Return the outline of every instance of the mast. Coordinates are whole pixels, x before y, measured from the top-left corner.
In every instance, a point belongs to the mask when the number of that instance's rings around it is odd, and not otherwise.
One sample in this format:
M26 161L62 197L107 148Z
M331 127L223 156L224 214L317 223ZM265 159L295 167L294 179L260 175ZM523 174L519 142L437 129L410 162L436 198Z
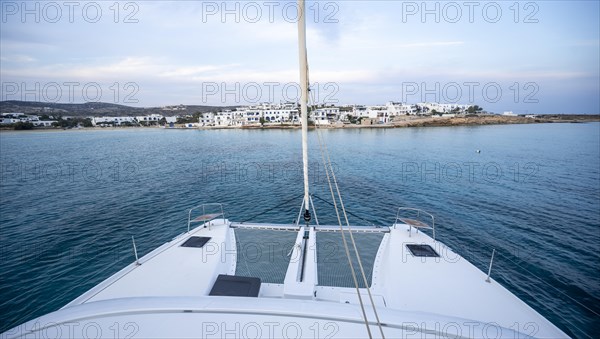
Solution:
M310 220L309 203L309 190L308 167L308 106L308 66L306 45L305 0L298 0L299 17L298 24L299 63L301 96L300 100L301 108L302 142L303 169L304 181L304 205L305 209L304 218L307 224Z

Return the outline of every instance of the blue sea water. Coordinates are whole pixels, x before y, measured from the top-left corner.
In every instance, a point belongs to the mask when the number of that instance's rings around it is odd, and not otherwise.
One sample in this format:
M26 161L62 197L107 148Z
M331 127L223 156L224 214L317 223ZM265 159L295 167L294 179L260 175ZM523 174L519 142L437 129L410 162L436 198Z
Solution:
M135 236L139 255L147 253L186 229L187 209L204 202L222 202L229 219L288 223L297 217L302 191L300 133L296 130L205 130L122 129L117 130L46 132L0 132L0 331L59 308L132 261L131 236ZM435 214L437 237L486 272L492 249L497 251L491 276L573 337L591 337L600 332L600 123L384 129L323 130L352 224L392 224L398 206L419 207ZM311 189L318 198L330 198L314 132L310 131ZM330 206L315 198L320 223L337 224Z

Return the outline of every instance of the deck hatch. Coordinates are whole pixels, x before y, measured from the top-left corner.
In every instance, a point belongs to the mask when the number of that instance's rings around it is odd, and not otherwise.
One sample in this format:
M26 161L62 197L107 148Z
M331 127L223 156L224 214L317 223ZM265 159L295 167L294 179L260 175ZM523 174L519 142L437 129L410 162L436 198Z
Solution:
M231 296L252 297L256 297L258 296L261 284L261 279L254 277L247 277L224 275L219 275L209 294L211 296Z
M193 236L189 238L186 241L180 245L183 247L201 248L212 238L210 237L205 237Z
M430 245L420 244L407 244L406 246L410 251L413 256L418 257L439 257L439 255Z

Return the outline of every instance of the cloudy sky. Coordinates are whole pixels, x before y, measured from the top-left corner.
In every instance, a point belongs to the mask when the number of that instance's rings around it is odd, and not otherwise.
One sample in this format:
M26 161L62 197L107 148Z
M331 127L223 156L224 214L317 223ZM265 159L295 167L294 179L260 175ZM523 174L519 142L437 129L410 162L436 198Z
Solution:
M307 1L307 38L312 91L315 102L345 104L382 104L388 101L420 102L429 101L479 105L493 112L513 111L517 113L598 113L600 109L600 30L598 1L482 2L361 1ZM54 102L102 101L144 107L180 104L237 105L267 101L296 100L298 79L297 8L294 1L221 1L37 2L7 1L1 0L0 44L2 99Z

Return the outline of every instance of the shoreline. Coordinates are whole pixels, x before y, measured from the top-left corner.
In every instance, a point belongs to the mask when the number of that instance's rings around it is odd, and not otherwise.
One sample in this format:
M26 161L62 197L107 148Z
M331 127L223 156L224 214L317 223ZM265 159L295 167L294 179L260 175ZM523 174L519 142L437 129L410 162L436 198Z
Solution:
M332 129L391 128L436 127L467 126L502 125L525 124L552 123L575 123L600 122L600 115L560 115L541 115L535 118L522 117L518 116L471 116L449 117L402 117L405 119L397 120L383 124L342 124L338 123L318 126L323 129ZM17 132L46 131L56 132L61 131L90 131L113 130L142 130L153 129L176 130L227 130L231 129L254 130L285 129L300 129L301 125L288 125L280 124L278 125L270 125L260 126L256 125L246 126L209 126L188 128L181 126L177 126L173 128L164 128L160 126L109 127L57 128L36 128L29 130L15 130L11 128L0 128L0 132L12 131ZM318 127L310 124L309 129L313 129Z

